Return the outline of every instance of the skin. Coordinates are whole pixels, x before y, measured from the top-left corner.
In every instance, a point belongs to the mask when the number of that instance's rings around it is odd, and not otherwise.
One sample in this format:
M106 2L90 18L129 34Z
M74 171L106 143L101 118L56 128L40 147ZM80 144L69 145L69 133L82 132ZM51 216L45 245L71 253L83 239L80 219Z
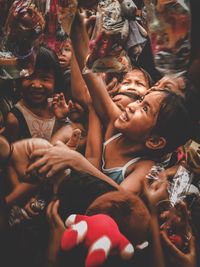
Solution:
M25 106L36 115L43 118L48 119L54 116L48 107L48 103L47 99L53 95L55 84L55 75L53 70L46 72L40 69L36 69L33 75L22 80L21 92L22 96L21 103ZM5 132L6 136L10 142L15 141L19 139L19 123L17 119L12 112L8 114L6 121L6 128Z
M128 136L131 140L145 140L150 133L154 126L155 126L158 114L159 108L164 96L161 92L153 92L149 94L148 94L141 100L139 100L129 104L121 115L116 120L114 124L118 131L123 133Z
M119 95L114 96L112 99L115 104L119 107L119 109L123 111L127 105L133 102L134 101L133 98L132 98L128 96L117 94Z
M167 88L173 91L178 94L183 95L184 95L184 91L185 85L184 78L180 76L181 77L166 76L168 75L166 75L157 82L154 86L155 87L158 89Z
M126 74L122 82L119 86L118 92L125 92L130 91L135 92L142 96L143 95L144 95L149 87L148 81L147 80L142 72L142 71L136 69L131 71Z
M42 70L37 70L30 78L24 79L23 78L22 85L22 97L24 98L24 102L30 107L47 105L47 98L51 96L52 96L53 92L54 92L55 80L55 76L53 70L49 72L45 72Z

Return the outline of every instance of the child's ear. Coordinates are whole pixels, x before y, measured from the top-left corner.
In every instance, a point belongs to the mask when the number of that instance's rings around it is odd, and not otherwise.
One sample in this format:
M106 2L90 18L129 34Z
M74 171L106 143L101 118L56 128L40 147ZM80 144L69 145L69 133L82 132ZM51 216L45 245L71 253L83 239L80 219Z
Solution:
M155 150L163 148L166 146L166 139L164 137L156 136L158 135L153 135L149 137L146 141L146 143L145 143L147 148Z

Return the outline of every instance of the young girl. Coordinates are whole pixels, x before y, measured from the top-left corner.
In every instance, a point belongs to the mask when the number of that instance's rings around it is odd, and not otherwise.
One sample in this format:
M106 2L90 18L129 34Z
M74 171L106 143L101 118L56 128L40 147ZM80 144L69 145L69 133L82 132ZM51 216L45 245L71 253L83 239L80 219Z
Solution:
M29 77L24 78L19 81L19 85L22 97L8 115L6 125L6 136L9 141L14 141L20 139L31 137L38 137L50 140L52 134L55 129L55 117L48 104L48 99L52 97L54 93L62 91L64 83L62 72L59 63L58 59L54 52L44 47L40 47L39 51L37 55L36 63L34 73Z

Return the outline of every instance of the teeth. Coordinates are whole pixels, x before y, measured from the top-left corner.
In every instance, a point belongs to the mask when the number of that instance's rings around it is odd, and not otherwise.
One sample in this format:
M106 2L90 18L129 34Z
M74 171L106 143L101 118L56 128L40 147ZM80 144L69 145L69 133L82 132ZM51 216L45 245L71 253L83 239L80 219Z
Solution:
M120 118L124 121L128 121L128 118L125 112L123 112L120 116Z

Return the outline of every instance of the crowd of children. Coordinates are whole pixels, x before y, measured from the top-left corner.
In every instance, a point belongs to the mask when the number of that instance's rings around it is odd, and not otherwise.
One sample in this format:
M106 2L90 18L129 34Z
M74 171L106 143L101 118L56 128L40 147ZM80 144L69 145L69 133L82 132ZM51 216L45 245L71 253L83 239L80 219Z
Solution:
M196 25L197 17L194 1L191 0L192 34L191 58L189 66L185 66L185 72L180 75L162 74L157 70L154 62L149 38L141 19L146 0L122 0L66 1L52 0L50 1L29 1L40 9L45 21L44 35L37 39L34 69L32 74L17 78L0 79L0 247L1 251L0 264L5 267L17 266L44 267L84 266L89 267L99 266L106 267L116 266L167 267L198 267L200 263L200 117L199 106L200 96L199 83L199 50ZM96 30L95 19L101 6L108 9L111 3L121 5L124 13L123 22L131 28L126 45L120 43L118 50L122 46L131 59L131 68L124 72L96 72L86 66L91 45L90 39ZM56 41L48 36L50 29L52 16L48 16L48 12L53 11L50 6L62 8L62 13L75 4L78 6L71 28L71 33L63 34L59 20L55 33L60 36ZM7 1L0 0L0 13L4 14L0 22L2 28L6 20L5 12L23 1ZM104 44L99 55L107 53L109 42L103 39ZM116 224L113 228L108 222L104 222L104 215L113 219ZM59 50L55 47L49 47L55 42L62 45ZM0 60L0 68L5 66ZM128 247L121 246L124 241Z

